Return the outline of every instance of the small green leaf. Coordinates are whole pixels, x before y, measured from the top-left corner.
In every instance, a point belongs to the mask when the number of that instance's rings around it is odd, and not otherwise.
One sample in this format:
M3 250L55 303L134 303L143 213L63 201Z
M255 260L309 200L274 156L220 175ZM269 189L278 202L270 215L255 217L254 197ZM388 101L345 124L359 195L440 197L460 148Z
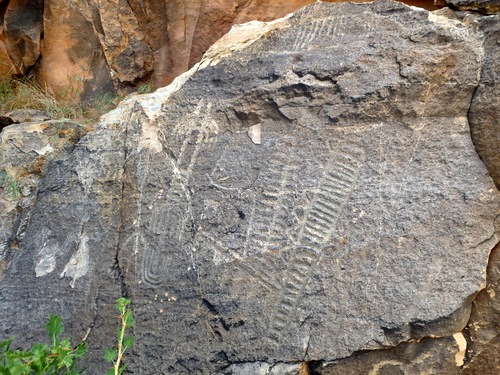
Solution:
M122 366L121 367L118 372L119 375L121 375L123 371L127 368L127 364L125 364Z
M111 349L107 348L105 351L104 359L109 362L113 361L117 356L118 354L117 349Z
M84 355L86 351L86 343L84 342L79 344L78 344L75 349L75 358L82 358Z
M10 345L12 341L15 337L16 336L12 336L10 339L3 341L0 345L0 349L3 349L5 346L5 351L8 351L10 347Z
M123 344L126 347L131 347L133 345L134 337L132 336L127 337L124 341Z
M57 340L56 336L60 335L64 330L64 326L60 317L54 314L51 314L48 322L45 327L48 332L49 337L52 341L52 345L55 346L57 345Z
M115 375L115 373L114 368L112 368L108 370L106 374L107 375Z
M126 326L133 326L134 324L133 318L131 310L129 310L125 312L124 317L125 322Z

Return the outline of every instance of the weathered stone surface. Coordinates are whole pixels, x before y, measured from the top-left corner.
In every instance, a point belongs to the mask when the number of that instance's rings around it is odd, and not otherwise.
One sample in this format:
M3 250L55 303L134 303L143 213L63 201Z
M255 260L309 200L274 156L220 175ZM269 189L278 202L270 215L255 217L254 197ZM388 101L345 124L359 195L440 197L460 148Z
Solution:
M460 332L453 336L432 339L428 338L401 344L393 348L356 354L347 359L332 363L319 363L311 366L310 375L340 375L349 374L392 375L419 375L423 374L456 375L463 364L466 345L465 339Z
M500 325L500 245L497 245L492 251L490 255L490 260L487 271L487 281L486 288L479 293L473 304L470 320L466 331L468 338L468 361L470 361L461 373L468 375L479 374L496 374L500 369L500 360L498 356L498 351L500 347L500 335L498 328Z
M500 15L485 17L478 17L474 23L473 27L483 39L484 47L483 62L482 66L480 83L474 95L468 117L470 122L472 137L477 151L483 161L488 169L495 182L497 187L500 187L500 128L499 124L500 114Z
M52 164L38 191L37 201L19 249L14 250L0 286L0 316L17 318L0 320L1 333L17 334L25 341L44 335L42 327L49 313L61 314L74 338L87 337L91 358L101 358L103 347L113 345L113 300L122 294L132 299L136 318L134 355L128 359L133 373L211 374L276 368L277 362L335 361L360 350L379 349L434 335L446 337L461 331L469 318L470 302L484 283L488 254L498 240L494 222L498 214L499 196L470 139L467 115L479 78L481 49L463 24L394 2L328 4L319 2L284 19L267 24L253 23L235 28L206 53L203 61L168 87L146 96L134 96L104 117L95 132L82 139L68 159ZM91 370L100 374L105 364L91 359ZM439 349L447 358L457 350Z
M26 73L35 63L38 59L40 55L40 46L41 36L43 32L43 0L8 0L0 2L0 76L6 76Z
M42 58L36 66L36 77L53 90L55 94L62 97L71 95L72 100L88 100L107 92L115 92L124 95L146 83L154 82L157 87L165 86L200 60L206 50L235 24L255 20L269 21L281 17L315 1L313 0L278 0L274 1L240 0L183 0L167 1L145 0L111 0L107 1L87 0L38 0L37 19L38 42L41 32L42 10L44 19ZM40 45L27 45L23 59L29 59L30 68L40 55ZM404 0L408 3L431 9L435 8L432 0ZM19 3L32 5L29 1L10 0L9 10ZM26 13L22 9L15 12L16 18L25 17ZM0 56L6 45L0 33ZM13 34L5 25L4 34ZM11 63L4 65L5 69L10 69ZM35 12L35 6L28 11ZM5 56L13 55L4 51ZM340 0L327 0L334 3ZM367 0L354 0L360 3Z
M55 95L63 99L76 101L89 99L107 93L115 91L108 66L96 30L97 25L93 23L93 10L86 0L69 1L65 0L44 0L44 37L42 47L42 57L36 68L36 76L43 86L51 88Z
M439 6L449 6L455 9L466 11L478 11L487 14L494 14L500 12L500 0L435 0L435 4Z
M223 371L216 374L219 375L309 375L309 368L307 363L289 363L291 364L283 363L271 364L264 362L252 362L248 363L243 363L233 364Z
M30 110L17 110L4 113L5 117L17 123L3 128L0 134L0 274L9 259L11 251L18 247L16 236L21 234L25 224L22 212L30 207L35 199L37 184L44 174L46 164L69 153L86 132L84 126L68 121L59 121L50 119L45 112ZM21 220L16 223L18 216Z

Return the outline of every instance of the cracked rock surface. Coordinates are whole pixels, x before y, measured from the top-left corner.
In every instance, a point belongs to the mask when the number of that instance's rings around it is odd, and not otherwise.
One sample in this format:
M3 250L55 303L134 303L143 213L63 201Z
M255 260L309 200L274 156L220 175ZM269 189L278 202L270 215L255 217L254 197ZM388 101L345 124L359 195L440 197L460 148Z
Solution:
M83 136L87 131L82 125L66 120L53 120L45 112L36 110L14 110L2 114L7 126L3 127L0 134L0 276L12 253L18 247L18 243L23 234L29 214L30 209L36 197L37 185L44 175L47 166L50 162L68 155L73 150L74 146Z
M145 96L133 96L102 118L96 130L82 139L68 158L52 163L41 185L25 234L3 274L0 293L0 331L4 334L15 334L26 342L46 335L41 329L49 313L61 314L72 337L87 337L90 354L90 372L103 373L102 349L114 344L113 300L122 295L132 299L135 318L133 354L129 358L129 368L135 374L273 374L338 373L331 363L355 352L393 347L386 355L392 370L412 375L430 347L444 365L459 368L464 340L456 335L467 325L474 297L485 284L485 270L490 251L498 241L496 222L500 202L498 192L472 144L467 114L480 79L482 45L463 23L395 2L327 4L319 2L272 23L255 22L236 27L208 51L202 61L167 87ZM371 371L380 361L368 359L364 368ZM415 362L396 368L401 358ZM355 356L349 366L357 366Z

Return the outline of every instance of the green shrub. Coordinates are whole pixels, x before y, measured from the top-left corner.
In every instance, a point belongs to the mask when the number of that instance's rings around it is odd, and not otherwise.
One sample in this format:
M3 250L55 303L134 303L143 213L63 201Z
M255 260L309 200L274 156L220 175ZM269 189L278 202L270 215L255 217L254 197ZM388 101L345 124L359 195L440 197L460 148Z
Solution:
M125 337L126 328L134 325L132 314L131 310L126 307L130 304L130 300L121 297L114 306L120 311L120 325L116 330L118 345L116 348L106 350L104 357L105 360L113 363L113 367L109 369L106 375L121 375L127 366L126 364L120 366L124 354L127 348L133 345L134 336Z
M48 322L45 326L50 340L50 345L36 343L28 352L20 349L12 350L11 345L15 336L0 343L0 375L75 375L82 374L86 369L78 370L78 360L82 358L87 350L85 342L79 344L74 347L70 344L70 339L61 340L59 336L64 332L64 326L59 316L51 314ZM107 375L120 375L128 365L121 363L125 352L133 343L133 336L125 337L126 328L134 325L132 311L127 307L130 303L129 299L121 298L116 301L115 307L120 311L120 324L117 330L117 347L105 351L104 360L112 362L113 367L108 370Z
M34 344L32 348L25 352L20 349L16 350L9 349L14 338L14 336L0 344L0 374L5 375L40 375L44 374L51 375L58 375L62 374L75 375L83 373L84 370L78 370L78 360L83 357L86 350L85 343L81 343L74 347L71 346L69 338L62 340L59 337L64 331L62 320L59 316L52 314L46 326L51 344Z

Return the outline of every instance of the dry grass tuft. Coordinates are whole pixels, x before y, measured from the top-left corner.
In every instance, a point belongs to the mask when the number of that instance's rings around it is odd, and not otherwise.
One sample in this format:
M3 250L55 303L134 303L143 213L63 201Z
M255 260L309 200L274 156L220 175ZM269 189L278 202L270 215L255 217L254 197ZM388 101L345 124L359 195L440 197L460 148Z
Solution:
M61 99L49 88L43 88L38 85L35 80L28 77L19 78L5 77L0 77L0 113L14 109L25 108L42 110L46 112L54 119L71 119L77 122L91 125L96 123L101 115L115 108L121 98L111 94L105 94L95 98L94 100L88 103L82 104L79 100L78 88L71 86L66 90L62 91L59 96Z

